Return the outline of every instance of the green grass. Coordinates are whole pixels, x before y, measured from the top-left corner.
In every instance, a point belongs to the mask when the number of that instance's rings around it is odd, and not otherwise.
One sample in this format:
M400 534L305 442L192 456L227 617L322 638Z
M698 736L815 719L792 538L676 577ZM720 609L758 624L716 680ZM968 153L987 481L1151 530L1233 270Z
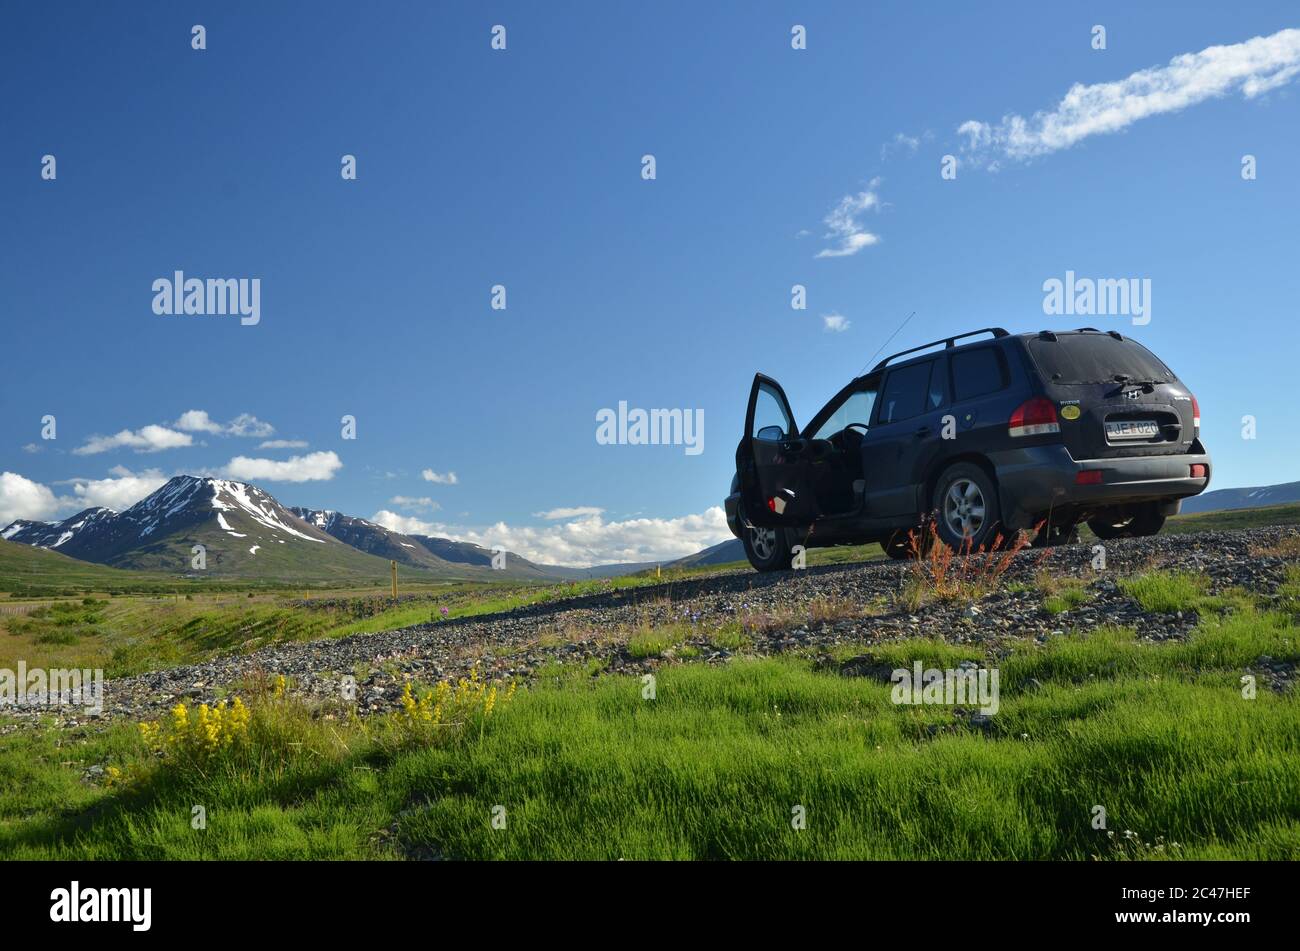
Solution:
M987 733L970 726L947 706L896 707L885 682L839 675L804 658L738 659L724 666L685 665L659 668L655 700L644 700L640 678L591 675L600 665L556 666L485 723L417 746L386 743L382 728L317 718L292 703L255 718L257 744L197 771L153 762L128 724L73 742L51 730L0 737L0 855L9 858L596 858L941 858L945 859L1294 858L1300 855L1300 701L1261 687L1252 701L1241 696L1240 673L1262 655L1300 661L1300 638L1289 613L1246 610L1205 618L1186 642L1144 643L1123 627L1019 643L1001 663L1001 705ZM875 664L953 667L965 660L987 663L978 646L916 639L839 648L838 660L866 652ZM124 788L106 788L80 779L85 768L112 764L134 779ZM1115 841L1091 827L1095 805L1104 806ZM207 830L189 828L195 803L208 810ZM805 809L806 829L790 827L796 805ZM506 828L490 824L496 806L505 808Z
M1178 534L1205 531L1221 531L1249 528L1300 524L1300 503L1291 503L1282 505L1173 516L1166 521L1163 531Z
M1188 572L1153 571L1119 581L1121 589L1140 604L1144 610L1154 613L1170 613L1195 609L1205 590L1207 582L1204 576Z

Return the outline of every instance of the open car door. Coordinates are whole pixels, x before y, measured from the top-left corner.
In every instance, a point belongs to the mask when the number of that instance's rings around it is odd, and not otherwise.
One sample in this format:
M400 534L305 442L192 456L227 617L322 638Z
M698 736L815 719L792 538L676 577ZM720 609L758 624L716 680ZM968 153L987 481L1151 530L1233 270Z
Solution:
M809 442L801 438L787 399L781 387L775 380L756 373L748 402L744 437L738 449L737 468L742 474L743 514L751 524L763 527L809 526L816 516L808 459Z

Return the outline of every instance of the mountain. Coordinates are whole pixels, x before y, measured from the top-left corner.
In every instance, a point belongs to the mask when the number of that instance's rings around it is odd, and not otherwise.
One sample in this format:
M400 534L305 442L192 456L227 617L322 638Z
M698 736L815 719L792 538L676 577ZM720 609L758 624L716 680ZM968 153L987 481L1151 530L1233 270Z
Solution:
M693 554L670 562L664 567L690 567L726 564L738 561L744 561L746 557L741 539L732 538Z
M179 475L121 514L105 509L88 510L59 523L13 523L1 533L7 540L48 548L81 560L123 568L200 576L226 577L253 576L281 580L316 579L386 579L390 569L387 561L349 546L295 515L262 489L242 482ZM193 546L203 545L207 564L202 570L192 567ZM447 566L447 576L457 575Z
M1269 486L1211 490L1198 496L1184 500L1181 511L1186 514L1233 509L1252 508L1300 502L1300 481Z
M16 520L0 532L0 538L10 541L53 550L69 546L63 553L69 554L82 549L89 539L98 536L117 515L113 510L101 507L94 507L82 511L61 522L51 523L23 520Z

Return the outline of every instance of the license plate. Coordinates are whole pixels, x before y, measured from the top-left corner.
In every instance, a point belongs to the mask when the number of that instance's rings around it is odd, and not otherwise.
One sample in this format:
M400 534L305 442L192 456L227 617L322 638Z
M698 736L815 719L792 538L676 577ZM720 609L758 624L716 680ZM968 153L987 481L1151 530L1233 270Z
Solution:
M1157 436L1160 431L1158 422L1152 420L1126 420L1106 422L1105 427L1107 438L1111 440L1121 439L1147 439Z

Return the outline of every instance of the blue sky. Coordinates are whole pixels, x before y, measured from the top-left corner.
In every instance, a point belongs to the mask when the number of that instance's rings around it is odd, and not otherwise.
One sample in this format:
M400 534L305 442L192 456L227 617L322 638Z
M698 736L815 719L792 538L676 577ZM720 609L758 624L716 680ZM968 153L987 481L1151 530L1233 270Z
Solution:
M1296 480L1300 421L1285 395L1299 341L1295 226L1300 213L1300 46L1294 5L1177 3L943 5L822 3L696 4L11 4L0 43L0 281L4 318L0 415L0 517L61 517L92 501L122 506L176 472L221 473L260 484L286 503L325 507L573 564L680 555L728 537L718 506L728 486L750 378L759 369L783 381L802 423L864 365L909 312L917 312L890 350L992 323L1018 331L1098 322L1132 333L1168 361L1198 397L1218 488ZM153 314L151 282L180 270L195 278L260 278L261 321ZM1042 282L1065 275L1152 280L1152 319L1045 317ZM704 448L597 444L596 412L619 405L703 411ZM790 308L791 285L807 286L807 310ZM340 178L342 155L357 156L357 180ZM1171 59L1217 46L1227 50L1170 67ZM507 50L490 49L492 25L506 26ZM807 27L807 50L791 49L792 25ZM206 26L207 49L191 49L191 25ZM1023 135L1008 138L1004 116L1024 116ZM506 310L489 307L494 284L506 286ZM44 155L56 156L57 179L41 180ZM356 417L356 440L341 439L343 415ZM1242 416L1257 418L1257 439L1242 439ZM957 178L940 177L942 156L957 158ZM56 417L57 439L41 439L43 416ZM655 155L657 179L641 178L644 154ZM1242 180L1245 154L1256 156L1257 179ZM1106 27L1106 49L1093 49L1092 26ZM1061 102L1076 83L1088 87L1072 107ZM853 215L826 222L847 196Z

